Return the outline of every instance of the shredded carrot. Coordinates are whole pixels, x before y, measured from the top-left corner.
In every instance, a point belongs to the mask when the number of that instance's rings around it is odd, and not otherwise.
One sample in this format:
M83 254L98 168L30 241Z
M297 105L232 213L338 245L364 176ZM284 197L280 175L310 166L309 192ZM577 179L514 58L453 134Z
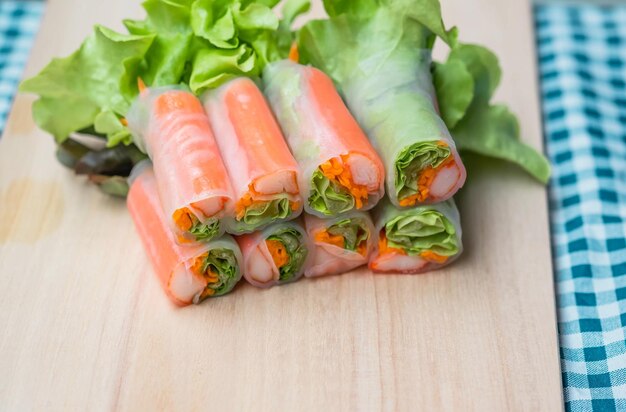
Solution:
M418 202L422 202L428 199L430 194L430 188L438 172L449 165L454 162L453 156L450 156L435 168L429 166L422 170L418 178L418 188L417 193L399 200L399 205L405 207L414 205Z
M404 250L397 248L389 247L388 245L388 241L386 237L386 233L384 229L380 231L379 238L379 253L382 255L388 253L395 253L403 255L407 255L407 254Z
M360 243L357 247L357 253L358 253L363 256L365 256L367 252L367 240L365 239L360 242Z
M176 225L179 229L183 231L187 231L191 229L193 225L193 221L194 217L191 211L187 207L182 207L184 208L178 209L174 212L172 217Z
M127 119L122 117L121 119L120 117L120 123L124 126L128 126L128 122Z
M139 92L142 93L146 90L146 86L143 80L139 77L137 79L137 84Z
M369 193L366 186L356 184L353 180L352 174L350 168L345 166L347 165L350 154L345 155L341 155L340 158L332 158L328 161L320 165L320 169L324 176L330 180L336 182L343 187L347 189L355 200L356 209L360 209L367 202Z
M282 268L289 263L289 256L287 252L283 243L278 240L268 239L270 240L266 240L266 245L272 257L274 263L278 269Z
M215 284L219 281L219 277L216 273L212 271L210 267L207 267L206 270L203 270L208 256L208 252L207 252L196 257L193 264L191 268L192 272L201 277L208 283L200 296L201 300L209 296L212 296L216 291L208 286L214 284Z
M421 257L430 262L441 263L439 264L444 263L448 260L448 257L446 256L439 255L431 251L425 251L420 254Z
M330 234L327 230L323 230L316 233L314 237L316 242L327 243L336 246L340 248L345 248L345 240L343 236Z
M288 59L297 63L299 62L299 53L298 46L296 42L293 42L290 49L288 58L290 58Z

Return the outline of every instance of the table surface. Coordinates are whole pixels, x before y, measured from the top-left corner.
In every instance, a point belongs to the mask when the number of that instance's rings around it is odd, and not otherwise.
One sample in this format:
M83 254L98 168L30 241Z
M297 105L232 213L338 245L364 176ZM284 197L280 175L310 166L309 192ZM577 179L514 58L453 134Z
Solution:
M164 296L146 258L123 201L108 197L55 162L53 139L35 127L30 112L33 96L18 95L0 146L0 354L0 403L9 410L43 408L148 410L155 409L203 409L215 405L237 410L406 409L521 410L557 410L562 407L546 190L516 169L490 161L472 175L460 198L466 254L450 268L421 276L374 276L365 269L341 276L306 281L265 291L242 284L233 294L193 307L176 310ZM530 4L526 1L446 0L443 6L446 23L460 26L462 41L485 43L499 54L505 75L497 99L508 103L520 117L524 139L536 147L542 146ZM96 21L121 30L120 18L142 15L138 1L50 0L26 73L32 76L54 56L63 56L74 50Z

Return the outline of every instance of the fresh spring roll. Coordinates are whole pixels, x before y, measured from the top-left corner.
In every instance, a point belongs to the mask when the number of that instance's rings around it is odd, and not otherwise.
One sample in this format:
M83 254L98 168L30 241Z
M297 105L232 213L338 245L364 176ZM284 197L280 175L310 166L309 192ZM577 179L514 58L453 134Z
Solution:
M243 261L239 247L232 237L225 235L218 239L205 243L197 243L182 245L177 242L175 236L170 229L160 206L156 179L149 161L136 166L130 178L131 185L127 200L127 205L146 252L167 295L177 304L182 306L200 302L205 298L223 295L231 291L241 278L241 265Z
M453 199L434 205L425 205L401 209L397 208L385 199L378 206L374 211L374 219L379 238L378 247L369 261L369 266L372 271L380 273L422 273L445 266L457 258L462 252L462 234L459 213Z
M237 240L241 248L244 259L244 277L248 282L257 287L265 288L298 280L303 274L312 254L312 246L300 220L290 222L282 222L276 223L260 231L238 237Z
M322 219L312 215L305 215L305 223L308 234L315 246L315 252L313 262L305 272L305 276L314 277L344 273L367 263L371 253L375 246L376 238L375 229L369 214L364 212L352 212L344 216L330 219Z
M375 206L384 193L384 166L368 139L344 104L331 79L321 71L310 66L301 65L288 60L268 64L264 71L265 93L278 119L293 154L301 168L299 184L305 201L305 211L320 217L334 216L357 209L367 210Z
M220 219L232 208L233 196L232 188L209 122L201 103L192 93L182 90L167 88L145 89L133 104L127 118L129 126L133 132L137 145L148 154L153 163L162 207L171 230L175 231L177 240L182 243L193 241L208 241L223 235L224 229Z
M277 221L294 219L302 212L302 204L298 184L299 168L286 143L279 127L263 95L254 82L247 78L236 78L216 89L206 93L203 99L205 108L216 136L217 143L224 159L233 186L235 197L235 205L234 216L225 219L226 229L229 233L236 234L249 233Z
M298 33L298 48L300 56L332 77L352 114L364 130L383 161L386 173L386 192L394 205L408 207L419 204L437 203L452 197L465 182L466 172L446 125L439 115L431 72L432 62L431 51L435 37L428 27L439 24L435 13L424 21L414 17L418 15L427 16L428 12L423 10L411 11L397 9L407 6L408 2L388 1L390 7L380 7L370 13L353 1L350 8L342 6L334 10L345 9L345 15L308 22ZM364 12L360 17L357 10Z

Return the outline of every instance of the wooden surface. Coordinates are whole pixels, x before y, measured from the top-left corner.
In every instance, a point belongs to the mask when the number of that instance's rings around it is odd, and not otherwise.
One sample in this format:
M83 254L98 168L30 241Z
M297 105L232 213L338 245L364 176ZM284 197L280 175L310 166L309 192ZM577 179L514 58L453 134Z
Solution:
M52 138L35 128L30 115L31 96L19 95L0 146L0 408L4 410L153 410L157 409L284 410L525 410L560 410L561 390L545 189L517 171L494 164L472 175L461 197L466 255L449 269L421 276L373 276L364 270L343 276L298 283L265 291L242 285L231 295L180 311L168 303L150 268L123 202L107 197L55 162ZM520 115L524 138L538 148L541 144L533 39L529 4L525 1L442 0L447 23L460 26L462 40L485 43L500 54L505 82L497 97ZM51 57L69 54L97 21L121 29L120 18L142 15L137 0L51 0L26 73L34 75Z

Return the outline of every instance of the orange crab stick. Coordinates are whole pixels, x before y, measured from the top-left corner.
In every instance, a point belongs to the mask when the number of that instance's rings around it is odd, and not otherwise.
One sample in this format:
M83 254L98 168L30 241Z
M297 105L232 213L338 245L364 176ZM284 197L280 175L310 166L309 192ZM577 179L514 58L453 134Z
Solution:
M169 227L167 220L161 209L156 180L150 162L145 162L136 166L130 177L131 185L127 200L127 205L148 257L163 288L172 301L180 306L199 302L206 298L223 295L231 291L240 279L242 257L238 246L234 240L227 236L207 243L180 245Z
M253 81L247 78L237 78L206 94L203 99L206 111L211 121L218 145L226 164L235 194L234 216L226 221L226 230L234 234L249 233L277 221L293 219L301 213L302 205L298 183L299 167L289 150L281 131L264 97Z
M369 214L364 212L351 212L343 216L325 220L312 215L305 215L306 230L314 244L315 252L313 261L305 272L305 277L314 277L332 275L344 273L367 263L369 257L375 246L375 230Z
M269 64L264 70L265 93L282 127L290 147L302 170L300 185L305 201L305 209L308 213L323 217L335 216L354 210L367 210L373 207L384 194L384 182L385 176L383 163L360 127L347 109L330 78L320 70L285 60Z
M127 119L138 146L147 152L153 162L163 209L170 225L180 242L199 241L208 241L221 235L224 231L221 218L232 209L233 197L232 188L208 119L199 100L190 92L168 88L144 89L130 110Z

